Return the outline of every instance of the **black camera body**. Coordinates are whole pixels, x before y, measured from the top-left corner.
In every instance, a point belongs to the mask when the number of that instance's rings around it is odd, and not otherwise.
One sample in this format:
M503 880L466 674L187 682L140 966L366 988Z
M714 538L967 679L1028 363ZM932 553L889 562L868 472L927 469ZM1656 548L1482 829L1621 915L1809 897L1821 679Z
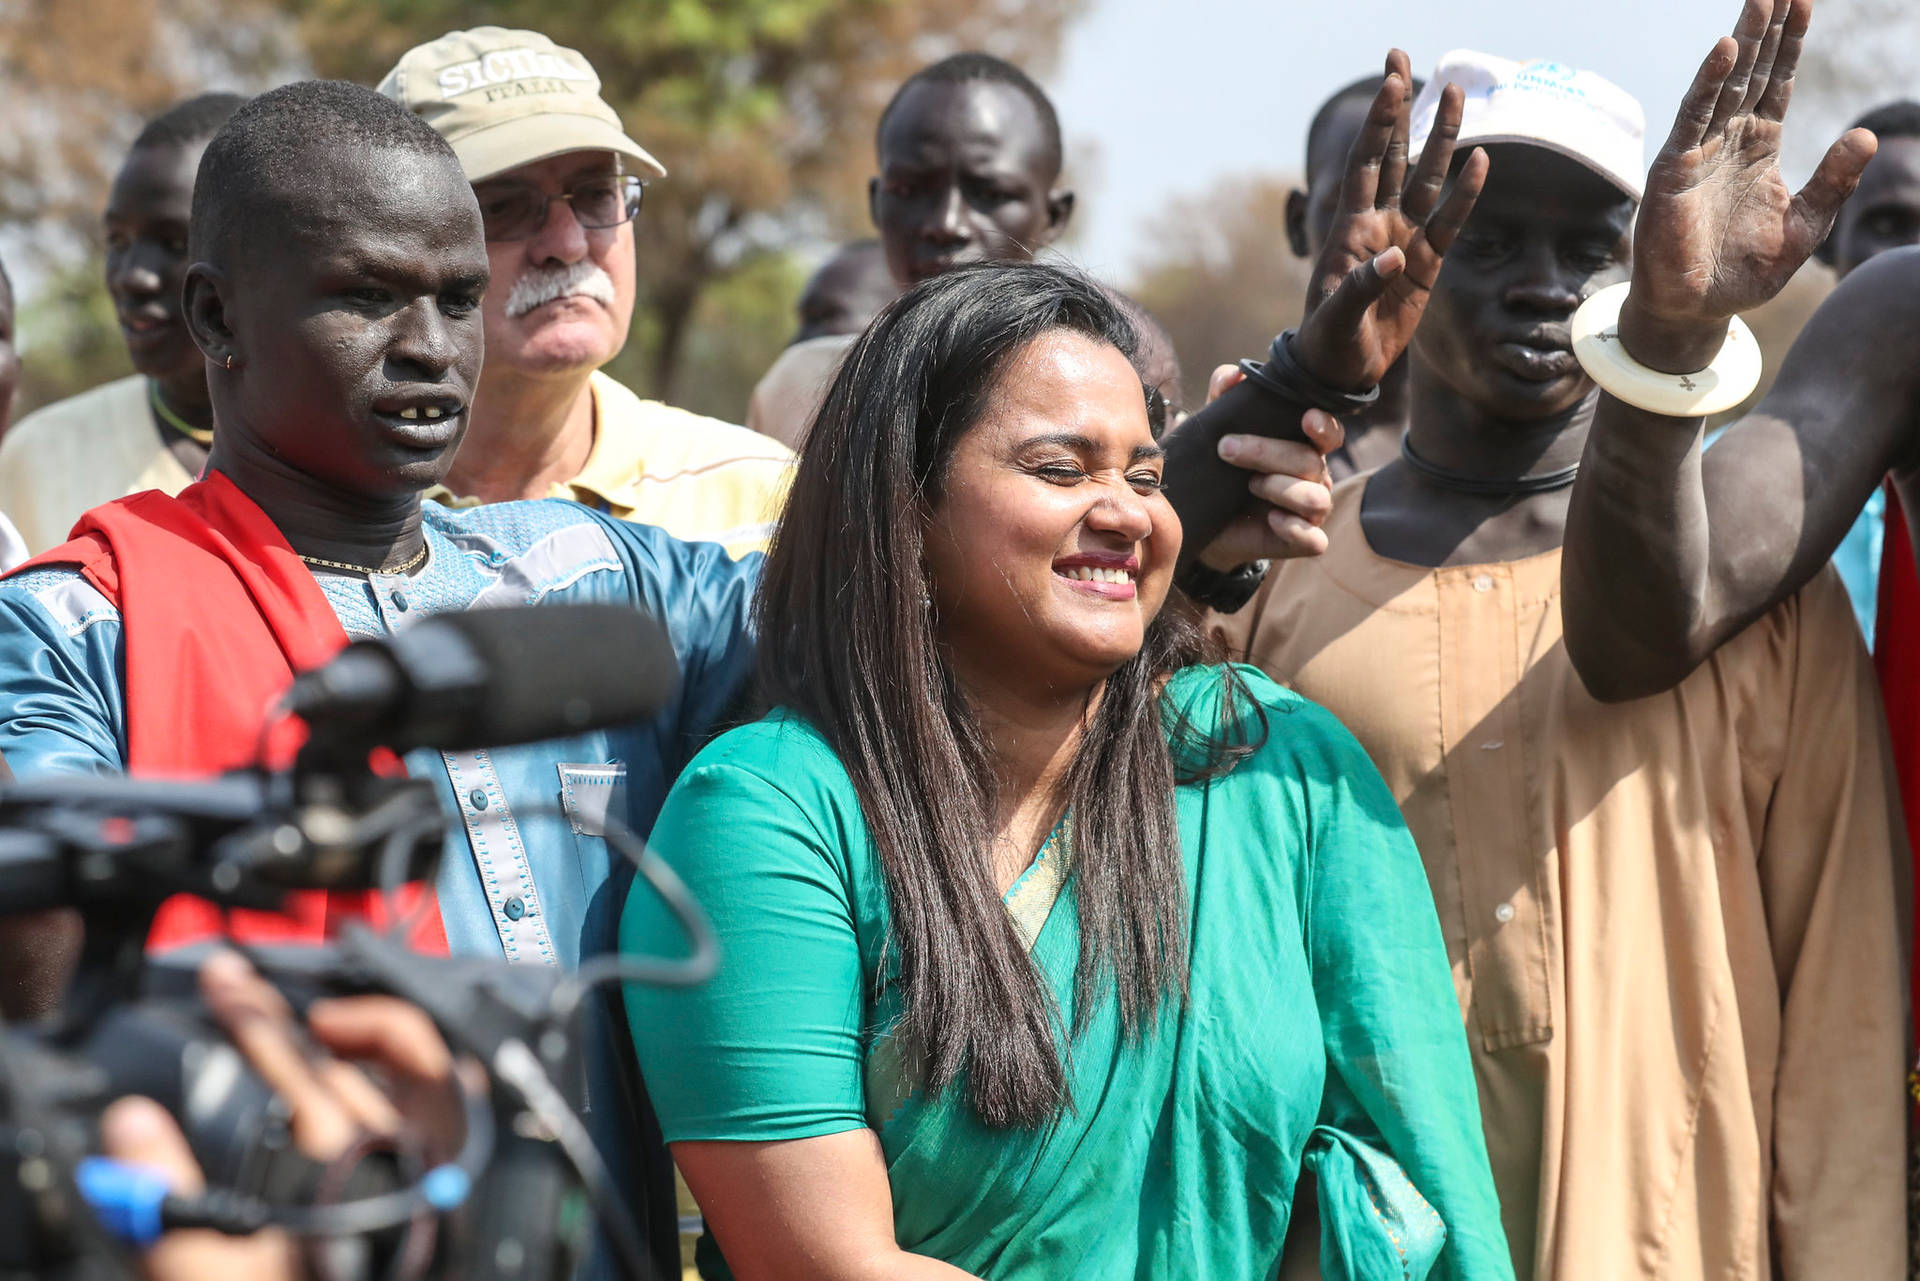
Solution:
M486 1087L465 1086L466 1136L458 1156L430 1167L421 1153L358 1153L349 1167L323 1167L295 1149L285 1108L199 1005L194 949L150 959L144 947L155 913L170 895L189 892L223 906L275 910L291 890L387 890L432 877L448 826L434 789L423 781L380 776L367 766L370 749L526 742L652 714L672 691L673 651L653 620L620 606L571 606L447 616L426 621L390 641L362 642L296 683L287 706L307 719L312 737L290 771L249 770L195 783L73 776L0 785L0 903L7 913L76 908L86 930L78 970L56 1016L0 1034L0 1278L130 1276L137 1247L170 1227L198 1226L240 1234L272 1225L297 1235L328 1277L442 1276L491 1281L563 1281L585 1255L597 1220L616 1261L629 1276L651 1276L643 1243L578 1117L579 1016L590 988L607 981L701 982L714 966L711 933L675 878L623 830L613 834L688 927L694 958L670 963L601 958L576 974L493 959L422 957L397 937L355 923L328 946L241 948L297 1010L316 997L388 993L422 1007L454 1050L485 1068ZM99 1158L99 1116L115 1098L148 1095L175 1115L207 1178L202 1197L163 1195ZM617 672L556 665L556 653L579 653L582 636L619 658ZM584 688L554 686L556 670L570 670Z

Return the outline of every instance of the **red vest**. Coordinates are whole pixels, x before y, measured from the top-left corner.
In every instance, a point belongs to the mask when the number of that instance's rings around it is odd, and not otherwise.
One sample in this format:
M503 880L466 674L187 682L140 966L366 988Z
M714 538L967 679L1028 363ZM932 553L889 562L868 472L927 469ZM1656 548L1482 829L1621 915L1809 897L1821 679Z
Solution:
M152 490L97 507L80 518L69 542L19 567L72 566L119 609L123 620L128 773L145 776L204 777L255 763L257 752L272 766L285 767L305 737L305 726L285 717L267 729L268 715L297 672L321 665L347 644L347 638L317 582L272 521L223 474L212 472L173 498ZM225 911L206 901L180 894L163 904L147 943L152 950L224 935L247 943L318 943L349 917L384 925L387 905L376 892L301 891L290 894L285 912ZM443 954L448 950L436 902L424 886L412 885L397 898L403 917L421 911L410 940L420 950Z

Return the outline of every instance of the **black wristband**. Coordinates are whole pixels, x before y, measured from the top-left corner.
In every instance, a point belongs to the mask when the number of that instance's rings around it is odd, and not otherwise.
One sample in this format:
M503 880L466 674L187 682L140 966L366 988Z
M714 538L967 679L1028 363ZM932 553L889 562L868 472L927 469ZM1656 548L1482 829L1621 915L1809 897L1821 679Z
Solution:
M1379 400L1380 389L1377 384L1360 393L1349 392L1325 383L1305 368L1293 353L1292 344L1298 330L1288 330L1277 336L1272 343L1265 363L1243 358L1238 365L1250 381L1288 400L1338 416L1362 414Z
M1224 572L1213 569L1196 559L1183 568L1176 577L1176 584L1195 603L1221 614L1233 614L1243 608L1258 591L1268 571L1270 562L1266 560L1254 561Z

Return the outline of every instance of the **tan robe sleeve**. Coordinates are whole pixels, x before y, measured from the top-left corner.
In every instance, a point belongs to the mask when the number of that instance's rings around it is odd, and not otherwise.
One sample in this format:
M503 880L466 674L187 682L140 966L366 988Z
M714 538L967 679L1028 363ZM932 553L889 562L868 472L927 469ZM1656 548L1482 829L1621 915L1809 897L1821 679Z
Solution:
M1772 1138L1771 1233L1780 1281L1839 1277L1891 1281L1906 1277L1905 985L1896 913L1910 909L1896 898L1897 796L1876 680L1835 575L1823 573L1789 607L1799 611L1783 766L1767 817L1758 866L1778 979L1781 1023Z

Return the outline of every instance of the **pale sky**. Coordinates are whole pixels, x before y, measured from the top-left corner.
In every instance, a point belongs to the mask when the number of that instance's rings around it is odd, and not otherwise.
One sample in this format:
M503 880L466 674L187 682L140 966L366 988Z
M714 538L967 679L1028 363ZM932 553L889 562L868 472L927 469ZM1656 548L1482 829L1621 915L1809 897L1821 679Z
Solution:
M1597 71L1639 97L1648 114L1649 158L1669 127L1678 100L1712 45L1737 19L1740 0L1327 0L1094 0L1089 13L1069 34L1059 66L1043 81L1056 100L1067 138L1069 171L1079 192L1076 233L1066 251L1094 273L1126 280L1147 221L1169 195L1198 193L1229 174L1298 172L1307 122L1326 93L1381 65L1390 45L1405 48L1423 78L1446 51L1466 46L1518 59L1542 57ZM1795 119L1789 118L1790 156L1807 149L1793 148Z

